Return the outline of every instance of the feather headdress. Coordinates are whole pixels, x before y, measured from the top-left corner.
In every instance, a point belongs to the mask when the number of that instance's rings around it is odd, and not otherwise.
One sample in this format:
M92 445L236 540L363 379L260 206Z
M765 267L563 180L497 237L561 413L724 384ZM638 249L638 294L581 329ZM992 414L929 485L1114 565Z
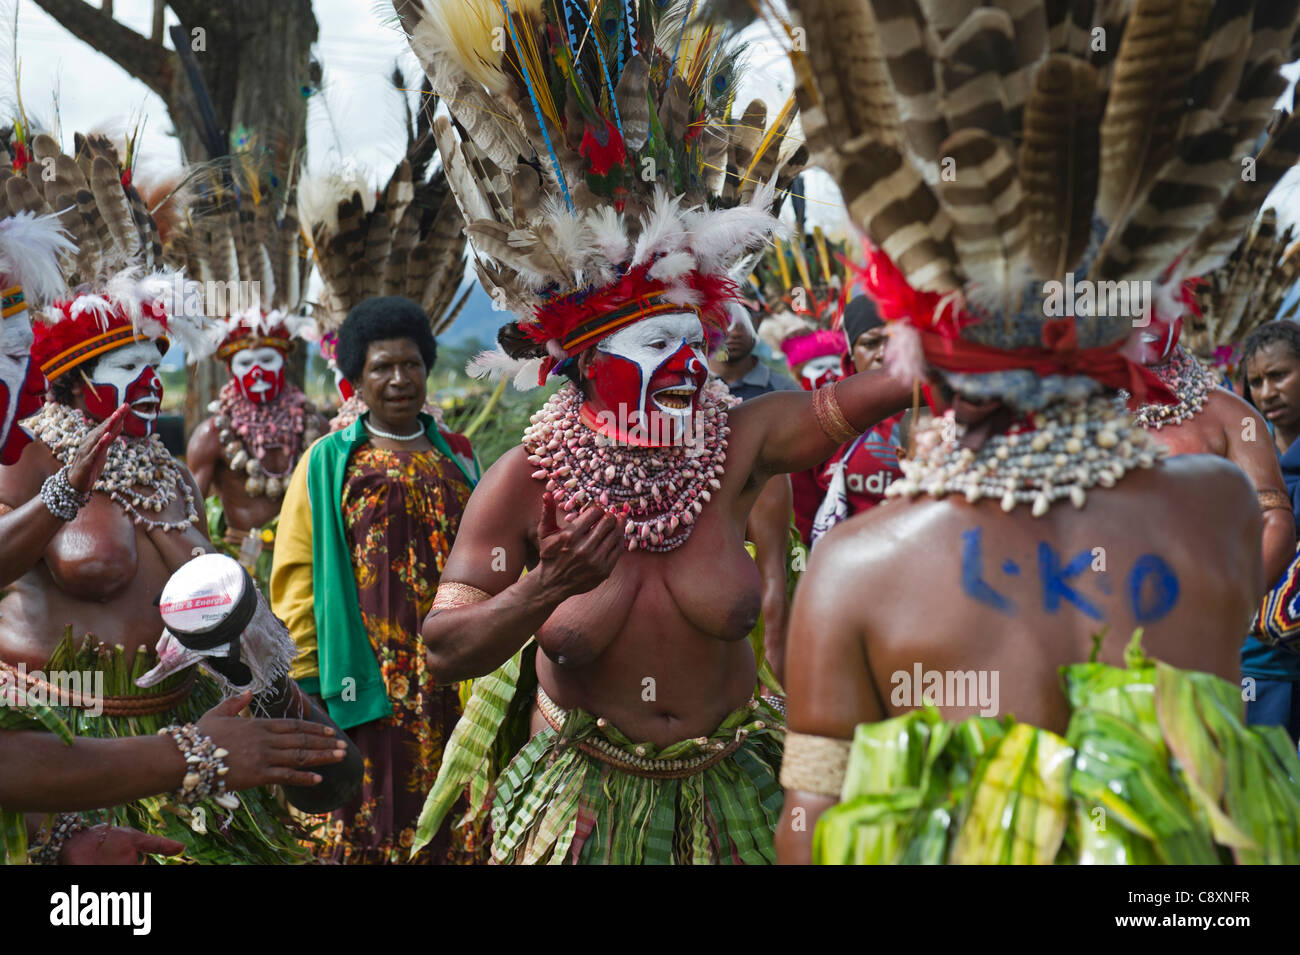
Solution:
M224 362L243 348L269 346L288 353L299 337L312 337L311 320L300 315L311 262L304 256L295 194L245 150L218 162L201 165L186 189L189 199L168 232L163 256L171 266L184 269L203 286L203 307L209 318L208 351Z
M1298 0L1008 0L932 3L925 0L796 0L803 40L792 53L803 122L813 159L837 179L852 217L877 247L867 282L885 314L913 328L931 365L944 370L952 386L974 398L997 396L1026 409L1106 384L1139 393L1152 381L1119 354L1123 342L1160 304L1178 301L1168 290L1221 264L1277 179L1296 159L1294 118L1275 124L1250 176L1242 173L1285 85L1278 67L1294 58Z
M394 0L395 9L435 93L441 94L452 116L435 119L433 130L453 194L463 214L479 280L495 301L518 317L498 335L506 357L482 357L472 366L479 371L537 370L539 383L559 365L619 329L656 313L695 311L714 340L720 340L741 290L729 273L745 255L762 247L778 227L771 210L801 167L806 153L784 148L795 110L792 98L769 125L765 104L755 100L739 117L729 115L739 63L720 30L691 20L695 4L642 0Z
M419 304L429 317L435 337L450 328L463 306L469 292L456 296L464 275L465 224L440 166L429 169L437 148L431 126L438 99L426 88L421 91L421 105L414 118L408 116L407 151L380 193L353 179L331 176L309 182L303 187L300 208L315 247L316 263L325 287L315 313L324 351L329 359L333 334L353 307L370 296L404 296ZM392 79L398 90L406 87L399 71Z
M1196 289L1197 308L1185 317L1182 337L1185 348L1205 360L1218 362L1231 356L1233 349L1257 327L1275 318L1296 320L1297 302L1282 312L1283 303L1300 276L1300 243L1294 243L1294 225L1278 232L1276 209L1269 208L1264 211L1221 268L1214 271Z
M170 338L178 338L192 357L205 345L203 316L194 312L192 284L163 264L157 226L132 182L131 144L124 164L109 138L76 134L73 156L65 155L52 137L42 134L14 143L14 168L0 170L0 182L10 209L40 216L55 215L75 244L75 251L63 259L69 294L46 311L46 321L34 323L35 342L32 353L49 382L108 351L141 340L156 340L165 351Z
M784 353L792 369L814 358L843 354L846 350L845 338L839 331L847 298L845 243L829 242L819 226L809 232L801 230L787 242L777 239L757 262L751 280L766 315L760 326L759 337Z

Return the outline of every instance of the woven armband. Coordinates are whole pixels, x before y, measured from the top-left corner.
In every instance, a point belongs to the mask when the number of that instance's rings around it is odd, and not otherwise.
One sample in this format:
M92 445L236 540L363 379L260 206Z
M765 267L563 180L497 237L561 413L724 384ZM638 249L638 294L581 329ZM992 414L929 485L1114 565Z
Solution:
M851 746L851 741L792 732L787 732L780 781L785 790L798 790L839 799L844 782Z
M491 598L490 594L478 588L466 584L455 582L441 582L437 589L432 607L433 611L453 609L478 603Z
M1289 495L1281 491L1268 489L1270 490L1261 490L1257 492L1261 512L1277 509L1293 511L1293 505Z
M838 445L852 440L859 436L860 432L852 427L845 417L835 395L835 383L833 382L817 390L813 397L813 407L815 416L820 428L829 439Z

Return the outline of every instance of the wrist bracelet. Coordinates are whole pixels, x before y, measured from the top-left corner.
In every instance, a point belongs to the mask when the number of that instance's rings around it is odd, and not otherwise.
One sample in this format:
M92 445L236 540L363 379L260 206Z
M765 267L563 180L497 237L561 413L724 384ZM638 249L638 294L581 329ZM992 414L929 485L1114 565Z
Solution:
M159 729L158 736L171 736L185 758L188 767L181 786L174 797L181 806L190 807L210 796L221 806L233 809L238 805L237 797L226 793L224 778L229 771L223 760L229 754L227 750L217 747L210 737L201 734L194 723L176 724Z
M57 816L53 825L49 827L48 834L39 846L29 851L29 859L33 864L48 865L57 864L62 850L71 837L89 828L77 813L62 813Z
M75 519L81 509L90 501L92 491L84 494L73 489L68 477L70 466L65 465L43 482L40 493L42 501L52 515L65 522Z

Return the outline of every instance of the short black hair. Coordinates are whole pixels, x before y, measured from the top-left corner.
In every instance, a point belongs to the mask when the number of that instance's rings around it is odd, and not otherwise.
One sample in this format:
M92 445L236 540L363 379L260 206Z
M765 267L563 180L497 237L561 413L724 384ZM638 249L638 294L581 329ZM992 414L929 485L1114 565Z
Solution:
M413 300L400 296L380 296L366 299L351 309L338 331L336 349L336 361L340 371L350 381L358 380L363 372L369 347L373 342L394 339L409 339L415 342L424 361L426 373L433 368L438 352L427 314Z
M1265 322L1249 334L1243 343L1240 361L1243 369L1247 361L1262 349L1274 344L1283 344L1294 358L1300 359L1300 324L1286 320Z

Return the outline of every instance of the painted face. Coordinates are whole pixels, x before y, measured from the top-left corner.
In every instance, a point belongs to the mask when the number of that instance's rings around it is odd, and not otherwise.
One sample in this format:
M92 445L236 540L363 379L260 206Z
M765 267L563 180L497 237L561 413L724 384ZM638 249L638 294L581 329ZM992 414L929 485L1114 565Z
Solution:
M811 359L804 363L800 371L800 382L806 390L814 391L826 384L841 377L842 367L841 355L828 355Z
M30 358L33 335L29 312L25 310L5 320L0 328L0 411L3 415L0 425L0 464L15 464L26 446L33 439L17 422L34 413L43 405L45 382L39 368Z
M230 371L241 394L254 404L263 404L271 402L282 392L285 385L285 360L281 350L268 346L245 348L235 353L230 359Z
M584 404L587 419L596 418L598 430L617 440L648 446L671 444L681 437L699 406L700 392L707 379L706 340L701 320L694 313L674 313L650 317L619 331L597 344L596 353L586 370L592 394ZM618 422L614 428L611 417Z
M163 387L157 372L163 354L154 342L140 341L104 354L88 374L90 381L84 392L87 413L95 420L102 421L125 402L132 408L123 425L123 433L141 438L152 433L160 410Z
M1181 315L1172 321L1167 321L1152 314L1149 326L1140 331L1141 353L1141 360L1144 365L1151 366L1162 364L1168 360L1173 349L1179 340L1183 320Z

